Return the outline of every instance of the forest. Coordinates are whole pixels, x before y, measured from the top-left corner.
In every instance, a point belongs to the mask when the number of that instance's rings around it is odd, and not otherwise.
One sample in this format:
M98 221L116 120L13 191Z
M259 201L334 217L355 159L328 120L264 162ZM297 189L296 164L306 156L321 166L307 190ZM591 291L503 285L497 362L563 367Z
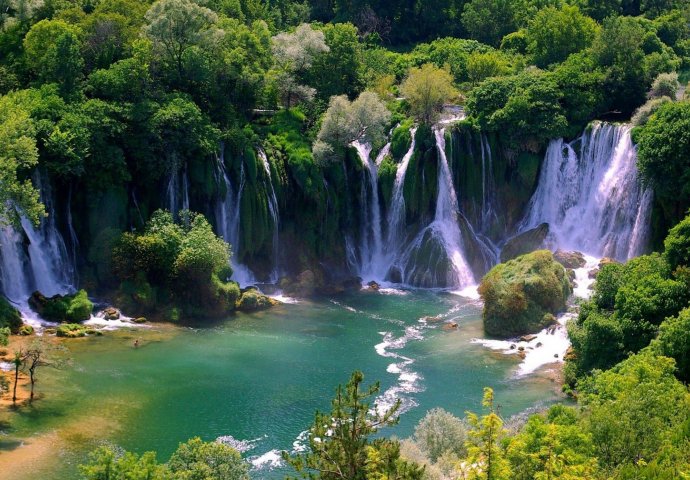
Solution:
M282 308L274 290L291 297L321 299L379 287L456 290L477 285L483 301L483 332L493 340L538 333L565 311L573 315L563 326L570 343L557 381L563 400L513 417L501 415L502 392L486 387L473 401L483 411L463 416L432 408L403 439L388 433L405 415L400 402L379 409L380 384L366 386L360 368L339 388L327 413L317 412L304 451L281 450L282 462L301 478L382 480L403 479L690 479L690 92L690 1L679 0L0 0L0 346L41 329L26 312L51 323L56 337L100 336L87 322L104 302L142 322L206 325L240 314ZM259 479L235 448L194 437L159 463L154 452L127 452L108 443L81 459L79 475L86 479ZM571 300L577 267L534 250L578 250L597 259L590 271L590 297ZM2 349L9 377L29 368L29 358ZM584 183L595 176L601 183L588 191L549 186L550 178Z

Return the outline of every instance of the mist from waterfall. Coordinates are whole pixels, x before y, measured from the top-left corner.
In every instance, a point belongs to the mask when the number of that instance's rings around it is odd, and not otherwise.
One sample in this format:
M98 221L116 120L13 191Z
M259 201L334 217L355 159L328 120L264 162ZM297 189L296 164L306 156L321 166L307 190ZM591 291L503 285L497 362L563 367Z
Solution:
M549 145L540 175L539 184L529 204L521 230L526 230L545 222L551 227L547 241L550 247L579 251L597 257L609 257L622 261L644 253L646 248L651 212L652 192L641 184L636 166L636 148L631 141L629 125L615 125L597 122L578 139L566 144L562 139L554 140Z

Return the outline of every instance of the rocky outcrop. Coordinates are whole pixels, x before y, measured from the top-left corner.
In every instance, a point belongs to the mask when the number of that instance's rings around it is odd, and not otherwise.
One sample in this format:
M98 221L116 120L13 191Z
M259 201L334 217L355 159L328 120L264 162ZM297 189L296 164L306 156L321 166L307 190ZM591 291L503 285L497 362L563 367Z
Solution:
M4 297L0 296L0 328L9 327L11 332L17 334L22 325L22 320L19 311L10 304Z
M537 332L556 321L554 315L566 309L566 301L572 291L571 285L564 267L554 260L553 254L546 250L540 250L517 258L508 262L497 265L485 276L479 287L479 292L484 302L483 319L485 332L493 337L508 338Z
M251 288L243 291L236 304L236 310L244 312L253 312L267 309L279 304L277 300L273 299L262 294L256 289Z
M29 300L30 307L43 318L48 321L78 323L89 319L93 310L93 303L89 300L85 290L81 290L76 293L68 295L55 295L51 297L47 297L37 291L32 294Z
M549 233L549 224L543 223L532 229L515 236L508 240L501 251L500 258L501 262L506 262L520 256L543 248L545 240Z

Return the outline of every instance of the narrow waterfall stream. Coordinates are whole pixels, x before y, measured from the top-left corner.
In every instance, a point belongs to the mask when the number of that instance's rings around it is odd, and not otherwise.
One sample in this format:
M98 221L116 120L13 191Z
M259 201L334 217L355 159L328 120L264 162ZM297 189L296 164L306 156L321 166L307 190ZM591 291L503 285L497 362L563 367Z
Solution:
M187 210L190 208L189 191L189 183L188 174L185 168L175 170L170 176L166 190L166 201L168 210L175 216L182 210Z
M264 182L264 186L267 192L267 203L273 224L272 247L272 259L273 265L270 282L277 283L280 274L279 265L279 226L280 218L277 198L273 184L269 161L264 150L259 147L258 155L262 162L266 175Z
M606 124L597 122L578 139L568 144L564 143L562 139L554 140L549 145L541 171L539 184L530 202L520 230L526 230L546 221L550 227L548 242L551 247L579 251L597 257L610 257L623 261L643 253L646 247L648 227L650 219L652 195L650 190L643 188L636 167L636 149L630 137L630 126Z

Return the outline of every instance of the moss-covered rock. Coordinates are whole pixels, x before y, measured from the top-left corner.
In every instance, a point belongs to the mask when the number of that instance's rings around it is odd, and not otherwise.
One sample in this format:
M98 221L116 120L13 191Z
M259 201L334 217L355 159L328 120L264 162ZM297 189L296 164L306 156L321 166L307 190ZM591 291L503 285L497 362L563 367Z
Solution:
M22 320L19 311L10 304L4 297L0 296L0 328L9 327L12 333L17 334L22 324Z
M579 252L573 251L565 251L558 249L554 254L554 259L566 268L569 269L575 269L585 267L586 261L583 254Z
M72 338L85 337L89 329L81 324L67 323L68 324L63 324L57 327L56 332L56 336L61 337L68 338Z
M245 312L252 312L267 309L275 305L279 304L279 302L262 294L257 289L249 289L244 291L237 302L236 306L237 310Z
M565 309L567 300L572 290L565 268L554 260L553 254L546 250L540 250L517 258L508 262L497 265L485 276L479 287L479 292L484 302L483 318L485 332L492 336L506 338L539 331L554 321L553 315Z
M84 321L89 319L93 310L93 304L89 299L85 290L81 290L76 293L68 295L55 295L52 297L46 297L38 291L33 293L29 300L29 306L43 318L50 321L75 323Z
M23 324L19 329L18 334L24 336L28 336L33 334L34 333L34 329L31 325L25 324Z

